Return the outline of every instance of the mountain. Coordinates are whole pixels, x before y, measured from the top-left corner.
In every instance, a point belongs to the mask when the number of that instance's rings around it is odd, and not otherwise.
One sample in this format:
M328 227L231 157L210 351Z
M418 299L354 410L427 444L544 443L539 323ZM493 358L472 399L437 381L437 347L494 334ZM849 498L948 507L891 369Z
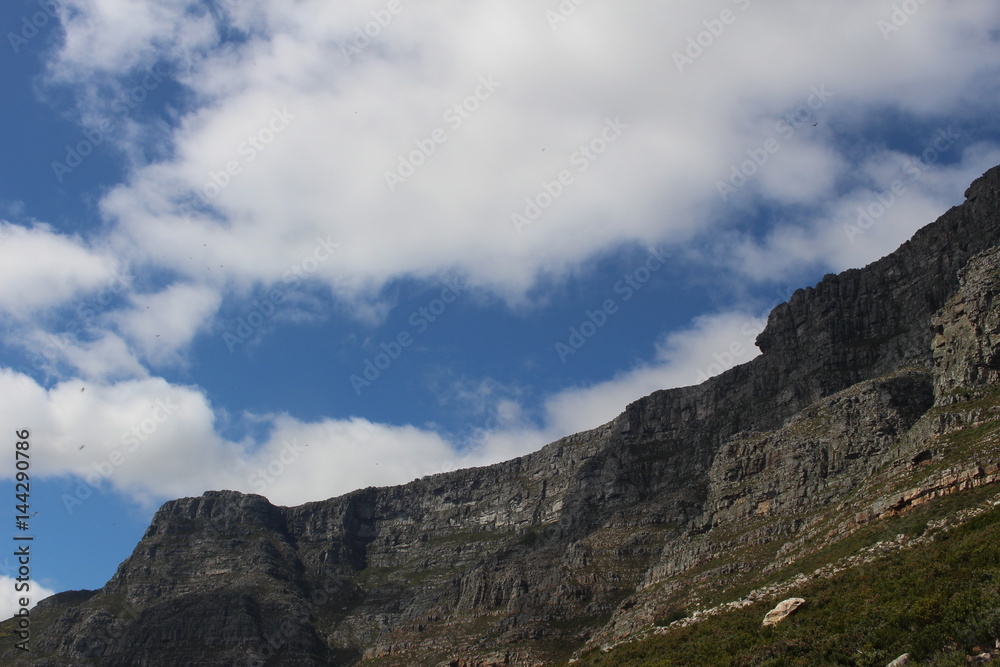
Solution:
M757 341L762 355L696 386L660 391L633 403L607 425L555 441L532 454L490 466L434 475L401 486L365 489L296 507L276 507L260 496L220 490L168 502L159 509L136 549L101 590L57 593L32 610L32 652L13 650L14 620L0 624L0 662L11 665L448 665L647 664L614 657L646 650L743 612L762 615L783 598L849 571L860 573L903 551L916 559L952 529L977 530L997 493L1000 401L1000 173L997 166L971 184L965 199L894 252L869 266L827 277L774 309ZM805 625L825 608L808 602L780 625L752 632L778 664L824 664L812 658L780 662L793 649L773 638ZM876 664L907 643L911 630L896 628L834 664ZM956 638L936 646L914 645L913 652L972 650ZM981 570L1000 574L1000 546ZM1000 630L987 624L966 642Z

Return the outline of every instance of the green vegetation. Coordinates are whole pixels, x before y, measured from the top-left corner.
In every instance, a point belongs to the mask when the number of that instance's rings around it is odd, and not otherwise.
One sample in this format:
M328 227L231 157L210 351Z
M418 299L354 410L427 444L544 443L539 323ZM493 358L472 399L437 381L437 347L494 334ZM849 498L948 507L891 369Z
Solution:
M789 579L796 574L811 572L818 568L854 554L879 542L893 541L897 535L904 535L910 538L922 535L927 529L929 523L952 517L957 513L979 505L996 495L997 489L991 486L948 496L922 506L915 510L861 527L844 538L802 558L790 565L777 571L761 583L769 584Z
M933 542L894 553L872 563L849 569L829 579L812 581L782 597L801 596L808 603L781 624L767 629L760 624L764 615L780 598L775 598L634 643L623 645L609 652L591 651L576 665L648 667L680 666L775 667L838 665L883 667L901 654L909 652L917 665L965 664L965 656L991 647L1000 633L1000 508L995 508L947 532L938 532ZM850 551L875 537L894 531L916 531L946 509L952 513L960 503L940 502L951 507L936 507L891 521L849 540ZM657 622L668 622L678 611Z

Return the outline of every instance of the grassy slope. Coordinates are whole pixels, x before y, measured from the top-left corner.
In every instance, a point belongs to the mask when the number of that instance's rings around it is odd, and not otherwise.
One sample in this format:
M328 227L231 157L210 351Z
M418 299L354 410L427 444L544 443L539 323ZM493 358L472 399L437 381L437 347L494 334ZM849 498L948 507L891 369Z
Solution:
M784 597L800 596L808 603L780 625L765 629L761 624L764 615L780 598L771 599L603 653L594 650L576 664L606 667L625 665L632 667L677 665L764 666L772 667L830 665L884 666L903 653L910 653L916 664L937 665L967 664L965 656L993 647L994 639L1000 636L1000 507L994 506L983 514L948 530L927 528L927 522L962 509L997 494L993 486L948 497L865 529L863 535L853 534L852 541L874 542L898 534L928 534L935 538L928 543L893 552L872 563L852 568L827 579L814 579Z

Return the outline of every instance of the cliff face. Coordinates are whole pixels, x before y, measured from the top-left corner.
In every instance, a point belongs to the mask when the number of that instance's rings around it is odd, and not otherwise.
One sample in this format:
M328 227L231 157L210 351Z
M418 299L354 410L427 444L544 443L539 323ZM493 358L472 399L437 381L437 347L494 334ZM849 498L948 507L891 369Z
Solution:
M995 248L984 253L960 272L960 290L933 319L933 353L937 371L936 391L940 401L950 402L963 387L1000 385L1000 302L996 301L1000 293L1000 277L992 268L999 262L1000 249Z
M997 418L992 393L1000 379L1000 252L989 250L1000 243L1000 168L992 169L969 188L966 202L923 229L892 254L862 269L831 275L773 310L758 343L764 354L698 386L661 391L635 402L606 426L561 439L528 456L492 466L430 476L400 487L363 489L334 499L289 508L272 506L264 497L221 491L164 504L133 553L101 591L64 593L42 601L33 613L34 649L30 659L0 650L3 664L198 665L315 665L365 663L392 665L526 665L559 662L587 647L617 641L642 630L676 609L708 602L784 569L863 524L900 511L923 497L996 481L994 449L950 446L949 435ZM973 471L960 481L954 466Z

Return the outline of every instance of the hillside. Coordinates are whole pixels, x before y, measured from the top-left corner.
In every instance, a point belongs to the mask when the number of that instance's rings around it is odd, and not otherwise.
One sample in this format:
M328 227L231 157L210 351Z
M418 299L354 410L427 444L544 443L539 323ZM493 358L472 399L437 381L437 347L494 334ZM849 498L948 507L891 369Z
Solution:
M556 441L527 456L491 466L434 475L401 486L369 489L295 507L276 507L260 496L221 490L162 505L136 549L101 590L62 593L40 603L33 612L33 650L27 658L3 643L0 662L13 665L450 665L645 664L885 664L905 651L920 659L950 649L963 655L1000 634L996 495L1000 478L1000 166L971 184L965 199L890 255L866 267L828 276L774 309L757 341L763 355L696 386L661 391L637 401L605 426ZM762 631L759 621L777 600L801 594L808 604L782 624ZM887 591L896 571L914 573L934 586ZM0 635L11 636L10 621L0 625Z

